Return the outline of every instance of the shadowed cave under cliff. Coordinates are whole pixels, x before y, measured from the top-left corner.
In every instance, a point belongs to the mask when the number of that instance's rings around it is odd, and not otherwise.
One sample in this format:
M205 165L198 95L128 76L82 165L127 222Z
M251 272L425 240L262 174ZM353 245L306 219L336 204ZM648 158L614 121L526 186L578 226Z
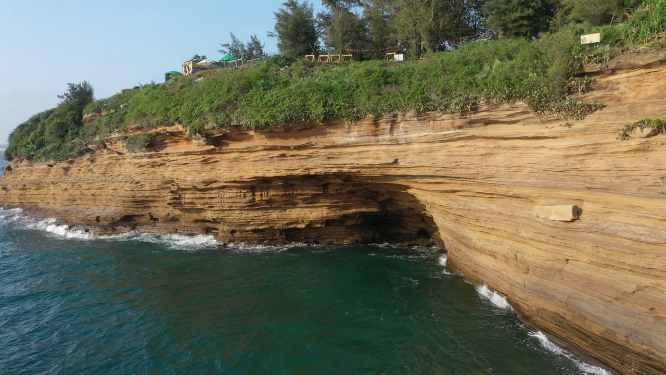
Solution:
M168 204L177 214L167 217L160 217L152 213L142 213L143 209L151 206L150 202L136 202L136 213L106 220L111 230L130 229L187 232L212 234L221 242L278 243L387 243L405 245L443 245L433 218L427 215L425 206L409 193L407 186L389 181L378 181L348 174L343 174L294 176L235 182L208 181L203 185L172 185ZM238 210L249 210L261 213L267 221L260 226L244 224L239 218ZM304 209L319 213L309 221L289 219L299 215L290 212ZM222 197L213 204L191 198L196 196L207 197Z

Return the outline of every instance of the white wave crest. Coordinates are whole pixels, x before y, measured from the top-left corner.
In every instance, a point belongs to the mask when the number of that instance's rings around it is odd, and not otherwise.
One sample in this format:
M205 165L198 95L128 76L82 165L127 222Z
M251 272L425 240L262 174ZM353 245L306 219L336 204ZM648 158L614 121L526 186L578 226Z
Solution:
M542 346L546 349L556 354L564 356L573 361L580 370L586 374L591 375L612 375L612 373L606 370L599 367L588 364L576 358L572 355L553 343L540 331L530 332L529 336L537 338Z
M500 308L509 310L513 310L511 306L508 302L505 296L489 288L484 284L476 287L477 293L484 298L489 300L492 304Z
M443 273L448 275L452 275L452 273L448 271L447 264L448 258L446 253L445 253L441 255L438 260L438 264L444 268Z
M94 231L88 231L77 229L73 229L68 225L58 223L55 218L51 218L43 220L38 220L22 214L23 210L19 208L6 210L0 207L0 223L16 222L24 229L44 231L50 233L69 239L91 240L95 239L111 241L124 241L133 240L152 243L156 243L164 246L169 249L184 250L195 250L215 248L221 245L210 235L155 234L141 233L132 231L124 234L95 236Z
M213 235L198 235L141 233L134 231L111 235L95 235L94 230L87 231L78 229L73 229L68 225L60 223L54 218L39 220L22 214L22 208L8 209L0 208L0 225L12 222L19 224L22 229L37 230L53 234L69 239L115 241L136 241L159 244L170 250L194 251L218 248L223 245L216 240ZM230 243L223 246L235 252L252 253L270 252L274 253L284 251L297 246L303 246L303 244L294 244L277 246L263 245L252 245L244 243Z
M153 234L144 233L136 235L136 240L144 242L156 243L164 246L170 249L179 250L199 250L216 248L221 244L211 235L194 235L172 234Z
M43 220L38 220L21 214L24 211L20 208L5 210L4 208L0 208L0 219L3 224L9 222L16 222L21 224L25 229L39 230L58 235L66 238L77 239L93 239L93 234L84 230L70 229L70 226L62 224L58 224L55 218L51 218Z
M135 241L158 244L163 246L171 250L180 250L191 251L217 248L221 244L211 235L202 235L166 234L142 233L132 231L127 233L112 235L104 235L96 237L101 240L112 241Z
M242 253L277 253L281 252L297 247L305 246L312 247L316 247L317 245L308 244L308 245L300 243L279 245L254 245L241 242L239 243L229 243L225 244L225 248L232 250L233 252Z
M34 225L30 225L36 229L43 230L47 232L55 234L66 238L85 239L93 239L93 233L80 230L73 230L67 225L60 224L60 225L56 223L56 219L52 218L36 222Z
M12 220L22 213L23 210L21 208L17 208L5 210L5 209L0 207L0 219L7 219Z

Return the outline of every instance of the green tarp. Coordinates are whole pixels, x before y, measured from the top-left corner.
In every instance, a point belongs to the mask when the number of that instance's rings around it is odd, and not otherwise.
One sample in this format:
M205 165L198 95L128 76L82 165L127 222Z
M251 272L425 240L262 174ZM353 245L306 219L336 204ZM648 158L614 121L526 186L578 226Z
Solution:
M228 55L224 57L219 61L228 61L234 60L238 59L234 56Z

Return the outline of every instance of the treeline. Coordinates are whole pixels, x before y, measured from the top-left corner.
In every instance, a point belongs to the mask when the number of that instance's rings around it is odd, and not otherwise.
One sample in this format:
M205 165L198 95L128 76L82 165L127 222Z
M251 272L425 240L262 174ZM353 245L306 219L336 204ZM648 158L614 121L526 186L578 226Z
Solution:
M312 5L306 1L287 0L275 14L276 24L269 36L277 38L280 53L292 57L302 57L307 54L333 53L339 54L354 50L369 50L361 55L370 58L383 57L383 48L410 44L403 52L418 52L442 49L441 42L450 41L449 48L460 38L493 31L496 36L533 38L546 31L555 31L567 24L582 23L589 27L619 23L645 1L641 0L323 0L324 11L316 15Z

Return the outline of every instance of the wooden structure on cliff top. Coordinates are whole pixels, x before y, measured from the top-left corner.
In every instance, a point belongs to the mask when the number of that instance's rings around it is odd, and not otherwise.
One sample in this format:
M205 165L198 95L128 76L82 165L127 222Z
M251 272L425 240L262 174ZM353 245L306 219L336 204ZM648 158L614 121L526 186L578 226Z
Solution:
M324 54L317 57L316 55L305 55L304 59L308 61L316 61L324 63L332 63L353 62L355 57L351 54L346 54L328 55Z
M216 62L209 60L205 60L197 61L191 60L184 63L181 68L181 73L186 76L202 71L216 69L224 67L224 62Z
M219 61L203 60L199 61L191 60L182 64L181 69L182 75L187 76L202 71L207 71L225 68L242 66L254 64L264 59L264 57L257 58L250 60L245 60L244 58L238 59L232 56L226 56Z

